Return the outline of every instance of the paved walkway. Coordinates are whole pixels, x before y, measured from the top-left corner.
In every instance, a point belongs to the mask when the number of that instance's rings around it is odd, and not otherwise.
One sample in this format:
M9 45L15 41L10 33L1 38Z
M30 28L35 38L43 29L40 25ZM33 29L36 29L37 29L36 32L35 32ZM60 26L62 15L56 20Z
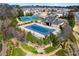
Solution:
M26 50L20 45L19 46L19 47L22 51L26 53L27 56L49 56L53 55L58 51L63 48L60 47L54 51L51 52L46 54L35 54L31 52Z
M60 48L56 49L56 50L46 54L34 54L31 56L52 56L61 49L63 48Z
M60 47L54 51L51 52L46 54L35 54L29 51L24 49L21 45L21 42L19 42L19 47L22 51L26 53L26 56L49 56L53 55L58 51L63 48Z
M20 44L19 47L22 51L26 53L27 56L30 56L34 53L30 53L32 52L25 50Z

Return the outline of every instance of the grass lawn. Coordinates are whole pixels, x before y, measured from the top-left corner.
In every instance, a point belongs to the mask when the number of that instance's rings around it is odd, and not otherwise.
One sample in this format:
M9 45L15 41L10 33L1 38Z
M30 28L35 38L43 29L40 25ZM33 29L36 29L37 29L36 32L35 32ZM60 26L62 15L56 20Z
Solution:
M67 51L62 49L60 50L56 53L58 56L66 56L67 52Z
M29 46L26 44L22 44L22 47L26 50L31 51L33 53L37 53L36 49L31 46Z
M22 56L26 55L20 48L16 48L14 47L12 52L12 56Z
M52 46L48 47L44 49L45 51L45 53L49 53L57 49L58 48L50 47Z

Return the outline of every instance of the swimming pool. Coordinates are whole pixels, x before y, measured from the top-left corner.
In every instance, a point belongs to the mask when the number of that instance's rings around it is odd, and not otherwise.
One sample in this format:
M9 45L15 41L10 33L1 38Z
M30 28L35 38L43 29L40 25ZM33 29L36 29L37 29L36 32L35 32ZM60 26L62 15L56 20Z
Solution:
M36 20L40 20L38 19L42 20L42 18L37 16L23 16L19 18L21 19L19 20L24 21L29 21Z
M23 29L27 34L27 32L31 32L34 36L41 38L45 38L45 36L47 36L51 33L55 34L56 35L57 35L62 32L61 31L59 28L53 27L48 26L36 23L30 23L32 24L27 24L19 26L19 29L20 27L22 31Z
M24 27L34 31L44 35L47 35L53 32L54 30L55 32L55 29L51 29L44 27L41 26L36 24L31 24L33 25L26 26Z

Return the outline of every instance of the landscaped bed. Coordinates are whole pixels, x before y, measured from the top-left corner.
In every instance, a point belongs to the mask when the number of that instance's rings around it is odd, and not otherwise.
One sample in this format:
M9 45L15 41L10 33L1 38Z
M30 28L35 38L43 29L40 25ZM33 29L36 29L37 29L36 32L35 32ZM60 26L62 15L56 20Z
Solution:
M51 47L48 47L44 49L46 54L47 53L54 51L56 48L49 46Z
M8 42L8 46L9 48L6 52L6 56L25 56L27 54L21 50L18 46L14 46L14 45L10 39Z
M27 55L19 48L13 48L12 52L12 56L22 56Z
M26 40L32 42L32 43L36 43L40 45L45 44L45 45L50 43L48 39L43 38L42 40L42 38L38 38L34 36L29 32L28 32L26 36Z
M33 53L37 53L36 49L31 46L29 46L26 44L22 44L22 47L26 50L31 51Z

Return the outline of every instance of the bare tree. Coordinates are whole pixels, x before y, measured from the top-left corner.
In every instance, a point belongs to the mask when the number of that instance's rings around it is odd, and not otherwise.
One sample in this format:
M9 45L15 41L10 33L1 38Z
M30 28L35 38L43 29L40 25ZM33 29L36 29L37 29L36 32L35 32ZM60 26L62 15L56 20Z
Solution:
M6 31L8 28L8 27L12 20L12 18L16 16L16 10L14 8L7 4L0 4L0 25L1 29L0 27L0 33L1 31L4 37L3 38L5 41L6 39L6 35L7 35Z

